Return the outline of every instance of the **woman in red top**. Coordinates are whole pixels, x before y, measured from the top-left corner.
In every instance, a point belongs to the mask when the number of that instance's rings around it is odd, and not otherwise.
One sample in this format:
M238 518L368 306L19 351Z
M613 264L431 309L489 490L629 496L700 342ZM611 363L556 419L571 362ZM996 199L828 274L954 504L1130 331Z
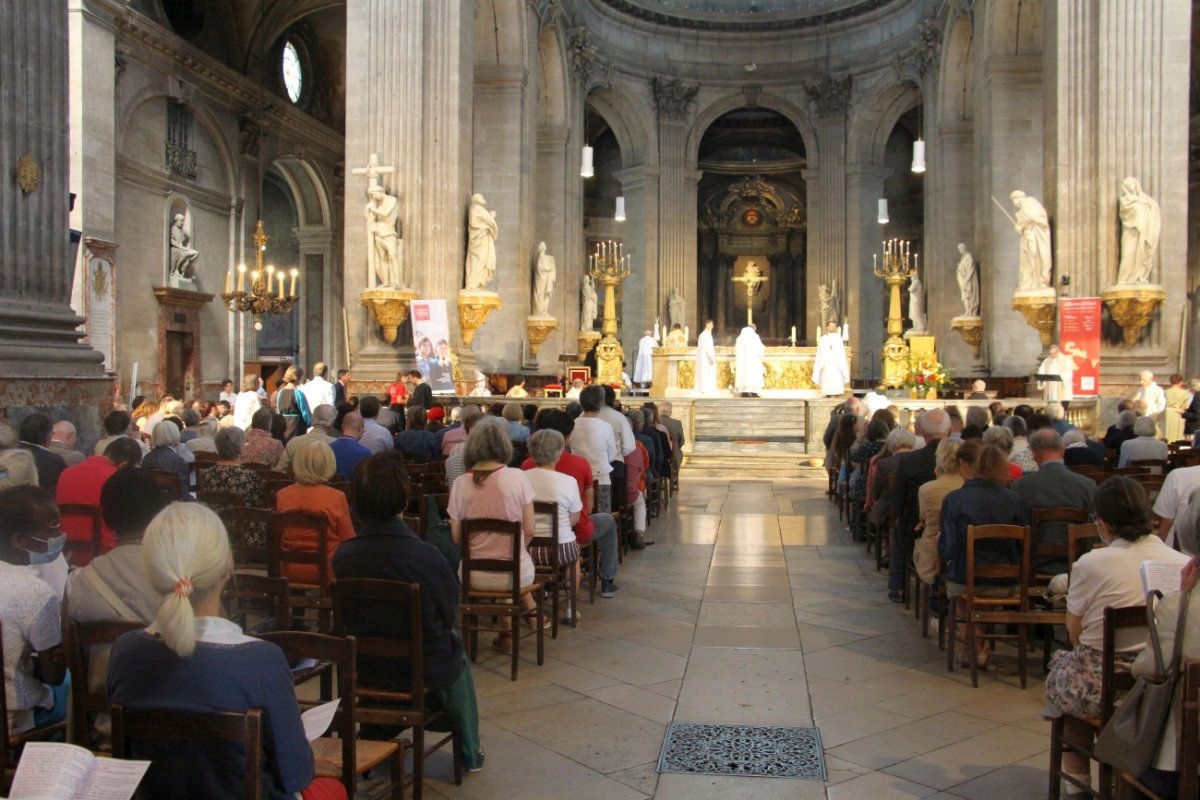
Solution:
M386 390L389 398L389 405L405 405L408 395L407 385L405 381L405 374L402 372L397 374L396 382L388 386Z
M333 555L339 545L356 534L344 492L326 485L336 470L336 459L329 445L323 442L313 442L298 449L292 460L293 471L298 483L278 491L275 509L280 512L303 511L322 514L327 522L326 560L331 564ZM299 526L289 526L282 531L281 546L284 550L315 552L317 547L317 534L315 530ZM316 567L306 565L291 565L282 570L285 578L298 583L315 583L318 578Z

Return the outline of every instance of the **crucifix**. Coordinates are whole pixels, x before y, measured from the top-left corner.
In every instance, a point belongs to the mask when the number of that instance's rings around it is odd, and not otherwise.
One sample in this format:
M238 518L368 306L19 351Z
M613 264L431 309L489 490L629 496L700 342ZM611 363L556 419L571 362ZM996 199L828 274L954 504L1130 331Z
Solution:
M378 184L378 176L386 174L391 174L395 172L395 167L386 167L380 165L377 153L371 153L366 167L360 168L355 168L351 170L352 174L367 176L371 184Z
M377 285L394 288L407 288L401 272L402 258L401 248L403 243L398 230L399 208L397 198L387 193L379 182L379 176L395 173L395 167L380 165L377 153L371 153L366 167L352 169L352 174L367 176L369 183L366 191L369 201L366 205L365 216L367 227L367 268L368 287L374 289Z
M769 279L763 275L762 270L753 260L747 264L743 275L731 278L732 282L745 284L746 294L747 326L753 325L752 310L753 298L758 294L763 284Z

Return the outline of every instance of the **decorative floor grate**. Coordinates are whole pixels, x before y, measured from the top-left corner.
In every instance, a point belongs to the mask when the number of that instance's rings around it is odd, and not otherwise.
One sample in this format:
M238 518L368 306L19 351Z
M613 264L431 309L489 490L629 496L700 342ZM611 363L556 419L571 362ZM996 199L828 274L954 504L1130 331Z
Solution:
M750 776L826 780L826 771L818 728L677 723L668 728L657 772Z

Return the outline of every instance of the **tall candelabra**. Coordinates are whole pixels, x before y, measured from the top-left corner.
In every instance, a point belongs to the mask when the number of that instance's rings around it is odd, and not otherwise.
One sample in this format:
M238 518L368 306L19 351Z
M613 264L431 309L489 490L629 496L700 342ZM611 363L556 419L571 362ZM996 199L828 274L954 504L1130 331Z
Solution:
M602 338L596 346L597 383L620 385L624 352L617 337L618 329L615 293L616 287L631 274L629 257L623 253L623 245L618 242L607 241L597 243L595 251L589 258L589 273L592 279L604 287L604 313L602 325Z
M919 255L911 255L911 242L894 239L884 242L882 269L877 256L873 254L873 271L876 277L883 278L890 291L889 311L887 322L887 332L889 336L883 346L883 386L887 388L898 388L902 385L909 366L909 356L908 345L901 336L903 332L903 317L901 313L901 287L916 274ZM910 254L913 260L910 268Z
M265 233L264 224L260 218L253 236L256 252L255 268L250 273L250 290L246 290L246 266L243 262L237 266L236 290L232 269L227 273L225 289L221 296L225 304L232 313L253 313L255 330L262 330L262 314L284 315L290 312L298 300L297 291L298 269L278 269L273 265L264 265L264 256L269 236ZM290 275L290 288L286 283Z

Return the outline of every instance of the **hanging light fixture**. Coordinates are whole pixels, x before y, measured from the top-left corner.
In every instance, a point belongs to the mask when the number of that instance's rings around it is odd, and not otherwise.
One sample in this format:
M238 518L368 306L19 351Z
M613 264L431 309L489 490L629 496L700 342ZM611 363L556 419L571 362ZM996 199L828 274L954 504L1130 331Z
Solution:
M580 175L584 178L590 178L594 176L594 152L592 147L587 144L587 138L588 116L586 106L585 107L585 122L584 126L585 142L582 148L581 167Z
M888 212L888 202L886 198L880 198L878 201L878 216L877 220L880 225L887 224L890 222Z
M618 222L622 222L626 220L625 207L625 199L623 195L617 195L615 202L615 213L614 220Z
M913 146L913 155L911 167L912 172L918 174L922 174L926 172L925 149L925 143L922 137L921 122L921 109L918 105L918 134Z

